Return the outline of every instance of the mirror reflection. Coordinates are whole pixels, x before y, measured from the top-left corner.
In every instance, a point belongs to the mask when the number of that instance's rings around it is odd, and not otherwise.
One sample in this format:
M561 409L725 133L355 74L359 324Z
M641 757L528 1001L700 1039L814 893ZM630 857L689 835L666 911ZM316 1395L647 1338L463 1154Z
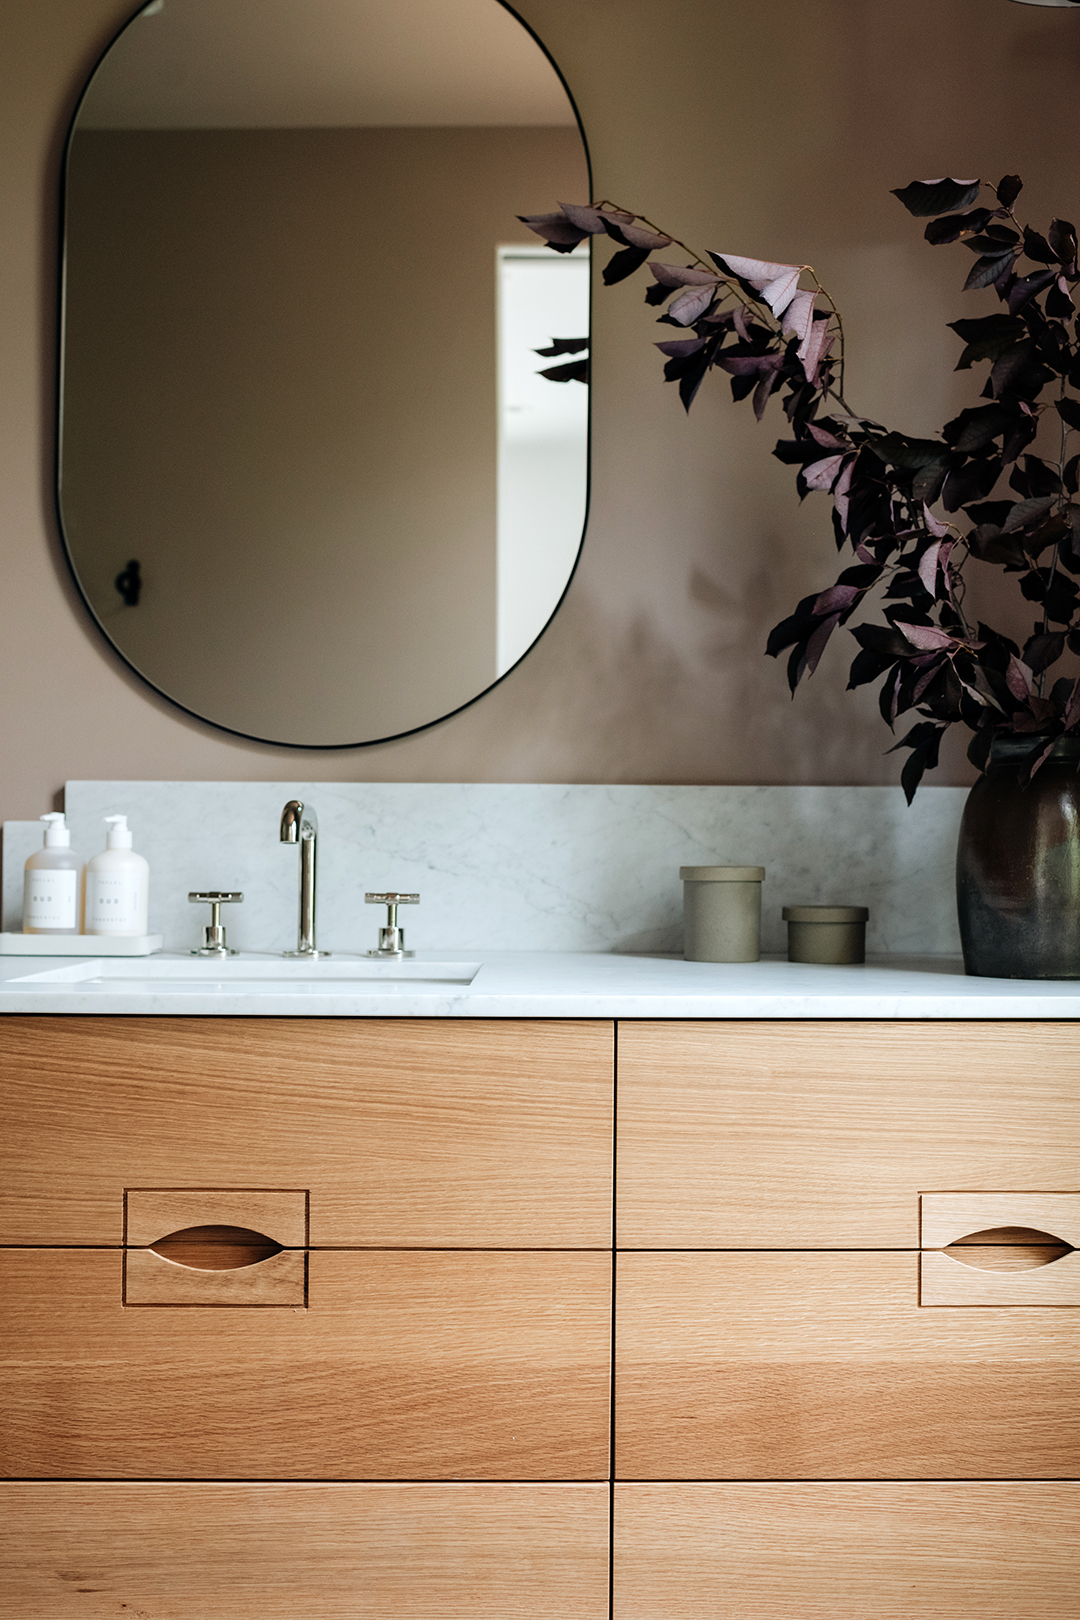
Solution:
M73 127L67 166L60 490L61 521L71 564L92 612L124 657L161 692L202 718L257 739L311 747L356 745L420 728L472 701L522 656L553 614L576 562L586 512L587 388L541 380L536 349L588 327L588 257L548 254L516 217L589 194L587 161L571 102L545 52L499 0L153 0L116 39L91 81Z

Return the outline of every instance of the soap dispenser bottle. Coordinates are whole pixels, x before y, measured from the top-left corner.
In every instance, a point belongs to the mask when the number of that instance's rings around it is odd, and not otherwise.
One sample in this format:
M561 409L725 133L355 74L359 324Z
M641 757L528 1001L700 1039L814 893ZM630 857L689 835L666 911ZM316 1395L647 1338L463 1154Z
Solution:
M133 835L127 824L127 815L115 815L104 818L109 827L106 849L88 862L86 874L85 933L99 935L145 936L148 931L148 902L149 870L147 860L133 850Z
M80 932L80 884L81 862L70 849L71 836L63 813L51 812L39 817L45 825L43 848L31 855L25 863L24 878L23 933L72 935Z

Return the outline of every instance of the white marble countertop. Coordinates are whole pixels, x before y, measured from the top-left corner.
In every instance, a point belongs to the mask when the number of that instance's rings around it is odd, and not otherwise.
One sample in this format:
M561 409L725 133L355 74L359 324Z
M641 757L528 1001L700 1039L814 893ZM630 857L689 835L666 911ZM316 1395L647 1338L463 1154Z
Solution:
M146 959L0 958L0 1013L243 1016L602 1018L1069 1019L1080 1017L1080 982L966 978L960 958L881 956L859 966L831 967L795 964L773 957L751 964L690 963L674 956L537 952L425 952L402 964L375 962L341 953L315 963L292 962L267 954L246 953L223 964L165 952Z

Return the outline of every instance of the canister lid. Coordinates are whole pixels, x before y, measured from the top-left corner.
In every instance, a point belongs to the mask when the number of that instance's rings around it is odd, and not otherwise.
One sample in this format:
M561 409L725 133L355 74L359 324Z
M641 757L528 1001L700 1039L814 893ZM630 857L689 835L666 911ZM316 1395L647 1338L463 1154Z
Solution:
M766 874L765 868L760 866L689 866L679 867L679 878L685 881L708 882L738 882L763 881Z
M805 906L785 906L782 910L782 917L785 922L808 923L865 923L869 916L869 908L858 906L803 905Z

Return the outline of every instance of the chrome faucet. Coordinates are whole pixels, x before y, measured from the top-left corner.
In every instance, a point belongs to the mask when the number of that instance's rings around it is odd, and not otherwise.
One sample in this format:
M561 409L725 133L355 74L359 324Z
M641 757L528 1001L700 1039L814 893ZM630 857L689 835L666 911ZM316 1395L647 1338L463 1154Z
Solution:
M296 950L283 952L285 956L313 959L330 955L329 951L320 951L316 948L315 931L316 899L316 852L318 828L317 816L311 807L298 800L289 800L283 809L280 825L280 839L282 843L300 844L299 906L298 941Z

